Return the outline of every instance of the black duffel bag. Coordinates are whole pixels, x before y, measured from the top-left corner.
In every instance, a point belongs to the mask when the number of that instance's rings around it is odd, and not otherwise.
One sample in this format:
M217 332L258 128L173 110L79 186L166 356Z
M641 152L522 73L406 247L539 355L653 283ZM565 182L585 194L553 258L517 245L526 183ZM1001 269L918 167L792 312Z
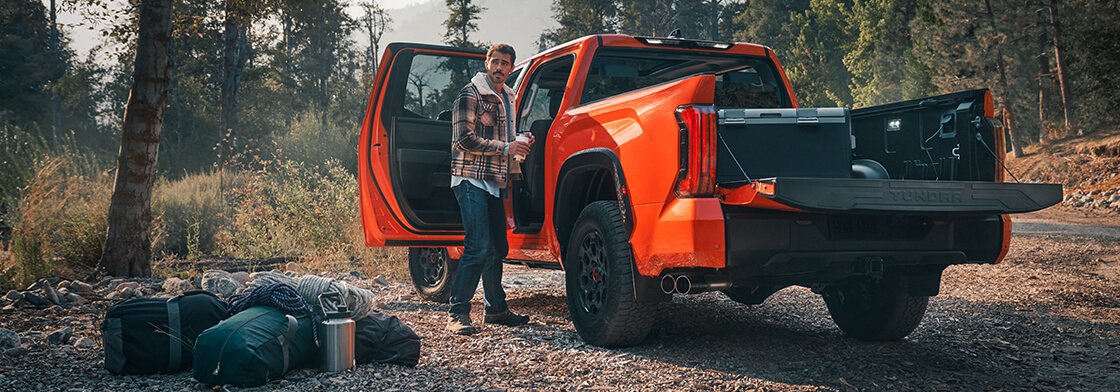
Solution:
M155 298L137 298L128 300L110 307L101 326L105 359L104 363L107 370L114 374L141 375L159 373L173 373L191 368L195 341L199 334L228 317L227 305L212 293L197 289L169 299Z
M385 364L394 364L415 367L419 361L421 345L420 339L411 328L394 316L386 316L379 313L375 313L357 321L355 327L355 359L358 364L380 363Z

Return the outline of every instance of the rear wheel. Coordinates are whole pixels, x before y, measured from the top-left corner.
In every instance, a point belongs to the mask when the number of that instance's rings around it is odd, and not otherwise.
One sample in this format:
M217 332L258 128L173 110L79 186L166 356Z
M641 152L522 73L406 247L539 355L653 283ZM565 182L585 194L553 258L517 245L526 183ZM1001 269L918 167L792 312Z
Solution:
M911 296L903 278L885 278L877 281L865 280L855 280L833 285L825 289L823 296L829 311L836 325L847 335L861 340L874 341L885 341L902 339L918 327L925 313L929 300L929 296Z
M441 303L449 303L451 284L459 260L450 259L446 248L409 248L409 267L411 278L418 294L424 299Z
M639 303L634 296L632 253L621 213L616 201L597 201L587 206L577 220L564 258L568 304L572 319L577 331L584 340L593 345L604 347L620 347L636 345L647 337L654 321L653 304Z

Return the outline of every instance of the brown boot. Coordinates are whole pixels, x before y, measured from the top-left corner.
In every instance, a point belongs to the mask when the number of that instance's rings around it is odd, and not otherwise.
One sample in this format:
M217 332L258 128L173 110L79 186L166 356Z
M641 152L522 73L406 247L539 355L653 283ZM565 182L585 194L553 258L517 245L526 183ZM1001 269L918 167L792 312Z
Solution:
M485 315L485 324L495 324L507 326L519 326L528 323L530 317L523 315L518 315L508 310L501 313Z
M460 335L470 335L477 332L476 328L472 325L469 314L450 314L449 320L445 328L450 332Z

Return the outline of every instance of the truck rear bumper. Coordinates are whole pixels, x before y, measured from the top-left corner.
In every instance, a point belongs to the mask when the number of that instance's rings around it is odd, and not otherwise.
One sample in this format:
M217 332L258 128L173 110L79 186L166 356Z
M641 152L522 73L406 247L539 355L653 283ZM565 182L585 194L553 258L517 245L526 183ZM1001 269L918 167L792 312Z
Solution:
M732 280L776 281L793 284L835 279L855 274L912 269L942 268L947 265L973 263L994 263L999 256L1004 239L1002 216L998 215L907 215L903 216L875 215L791 213L724 205L727 251L727 272Z

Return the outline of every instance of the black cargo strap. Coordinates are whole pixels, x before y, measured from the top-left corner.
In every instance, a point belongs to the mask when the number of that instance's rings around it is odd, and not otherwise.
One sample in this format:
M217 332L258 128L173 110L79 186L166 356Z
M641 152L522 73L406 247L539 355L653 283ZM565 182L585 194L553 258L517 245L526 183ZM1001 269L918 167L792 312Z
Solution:
M289 368L289 343L294 337L296 333L298 323L296 318L291 315L285 315L288 326L287 330L285 334L277 338L280 343L282 349L283 363L283 367L282 374L286 374Z
M169 334L169 356L168 369L174 371L180 369L181 363L181 357L182 339L179 300L182 296L178 296L167 300L167 311Z
M114 374L119 374L122 372L125 362L122 331L122 323L120 318L107 318L107 326L103 338L103 342L105 349L105 364L107 369Z

